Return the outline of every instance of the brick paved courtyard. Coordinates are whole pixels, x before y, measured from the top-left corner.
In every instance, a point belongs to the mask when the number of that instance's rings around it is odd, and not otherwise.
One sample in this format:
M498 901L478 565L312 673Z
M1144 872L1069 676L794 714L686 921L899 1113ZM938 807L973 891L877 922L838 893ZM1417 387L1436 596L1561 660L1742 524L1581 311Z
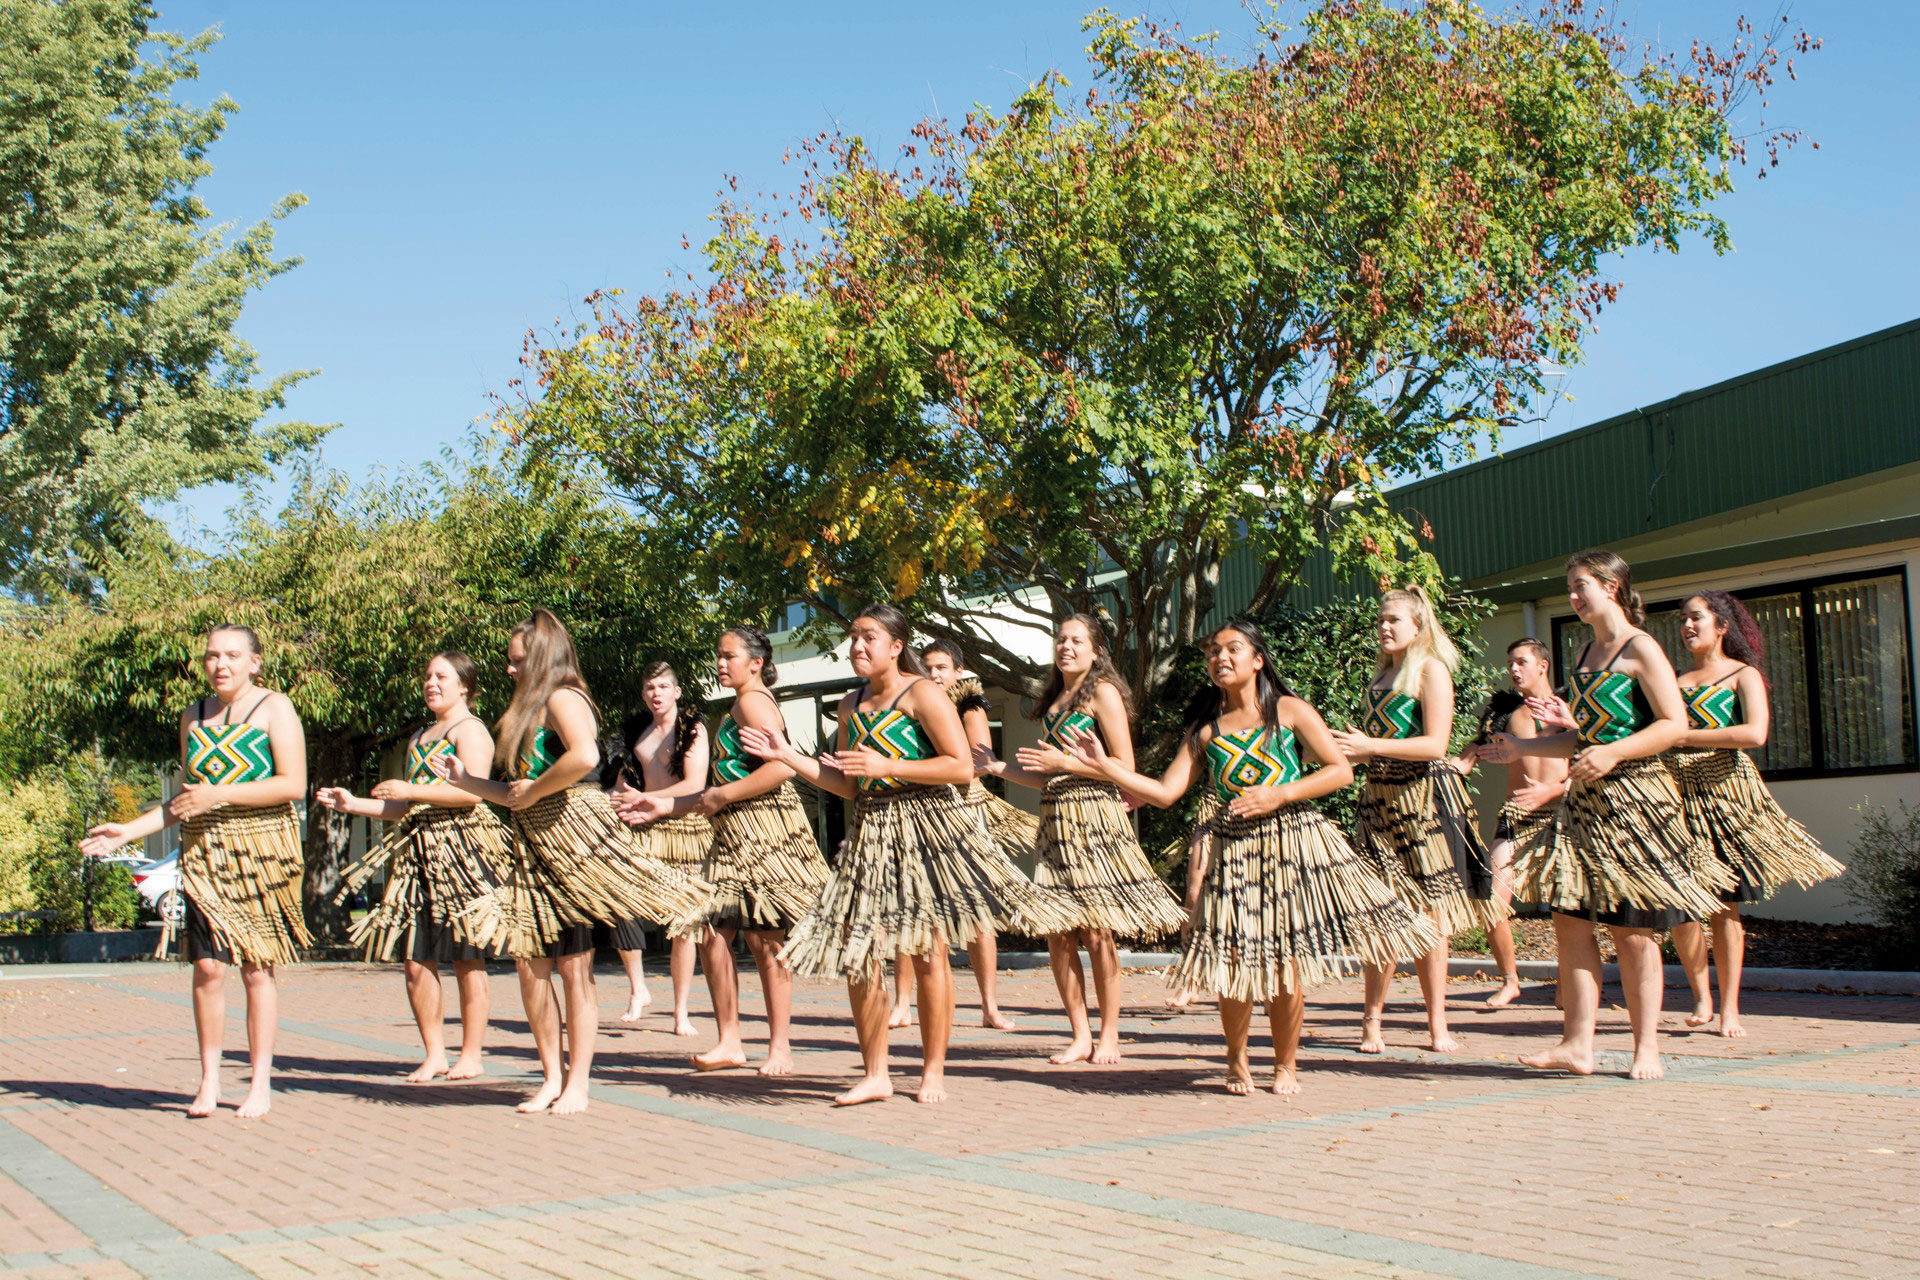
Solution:
M463 1085L405 1086L395 1078L418 1054L398 972L365 966L304 966L283 975L279 1097L264 1122L234 1118L245 1070L238 978L230 986L228 1109L201 1123L183 1114L195 1070L185 970L147 963L48 975L14 967L0 977L0 1275L42 1277L309 1277L736 1275L1183 1276L1909 1276L1920 1273L1920 1000L1756 992L1744 1002L1749 1040L1672 1034L1665 1082L1625 1081L1625 1012L1602 1010L1607 1076L1582 1081L1534 1076L1513 1063L1557 1028L1549 987L1498 1013L1480 1010L1490 985L1453 985L1465 1053L1446 1059L1417 1051L1423 1022L1411 980L1396 988L1384 1061L1357 1056L1358 984L1325 989L1310 1003L1299 1100L1224 1094L1215 1009L1165 1014L1158 978L1134 977L1121 1066L1053 1068L1044 1061L1065 1028L1044 971L1003 976L1003 1003L1022 1025L1011 1035L980 1030L966 973L946 1106L921 1107L907 1097L846 1111L825 1105L858 1064L841 988L805 983L795 1003L800 1074L784 1081L689 1072L664 1014L623 1028L624 979L603 967L601 1066L590 1112L568 1119L515 1114L534 1057L510 971L494 972L490 1075ZM909 1086L917 1041L911 1029L893 1038ZM1669 992L1668 1029L1680 1031L1679 993Z

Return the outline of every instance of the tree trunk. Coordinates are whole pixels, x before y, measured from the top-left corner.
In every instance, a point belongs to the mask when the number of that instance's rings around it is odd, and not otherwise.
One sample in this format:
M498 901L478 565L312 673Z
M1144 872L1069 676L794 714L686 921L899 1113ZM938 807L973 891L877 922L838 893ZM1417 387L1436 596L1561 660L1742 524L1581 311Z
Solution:
M303 895L307 920L318 945L344 945L351 921L349 905L333 902L350 856L351 817L310 803L308 808ZM353 787L368 748L363 736L318 736L310 746L313 787Z

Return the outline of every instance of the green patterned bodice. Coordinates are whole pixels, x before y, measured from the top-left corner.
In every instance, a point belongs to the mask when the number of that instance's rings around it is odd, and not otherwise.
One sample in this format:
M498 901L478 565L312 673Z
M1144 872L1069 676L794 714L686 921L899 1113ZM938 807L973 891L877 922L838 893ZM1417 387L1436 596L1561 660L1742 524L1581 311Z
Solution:
M1624 672L1610 671L1591 672L1575 671L1570 674L1571 708L1581 744L1590 745L1617 742L1644 728L1654 717L1637 680Z
M1057 713L1042 712L1042 742L1069 754L1073 754L1075 737L1067 731L1074 731L1078 734L1091 733L1098 735L1098 722L1094 716L1078 710L1065 709Z
M559 734L544 726L535 731L531 743L520 758L519 771L522 777L529 780L538 778L565 754L565 745Z
M1419 735L1423 727L1423 710L1419 698L1394 692L1390 686L1380 691L1369 687L1365 694L1365 713L1362 732L1369 737L1387 739L1402 739Z
M190 727L187 747L186 776L189 783L221 785L259 781L274 777L274 760L268 731L263 727L246 723L218 725L196 723Z
M429 741L416 741L410 744L407 756L406 780L413 785L429 785L444 784L444 780L435 774L431 763L440 756L451 756L456 752L450 739L443 737Z
M891 760L926 760L935 754L917 720L896 707L875 712L852 711L848 724L848 741L851 749L868 748ZM859 790L874 791L895 789L909 784L901 778L862 778L856 780Z
M721 718L714 735L713 754L709 771L716 785L739 781L753 772L755 765L741 743L739 725L730 710Z
M1688 728L1696 730L1707 730L1729 728L1745 722L1738 690L1729 685L1715 683L1681 690L1687 713Z
M1221 800L1229 800L1255 787L1280 785L1298 780L1302 775L1294 734L1290 728L1261 725L1238 733L1216 732L1206 748L1206 761L1213 787Z

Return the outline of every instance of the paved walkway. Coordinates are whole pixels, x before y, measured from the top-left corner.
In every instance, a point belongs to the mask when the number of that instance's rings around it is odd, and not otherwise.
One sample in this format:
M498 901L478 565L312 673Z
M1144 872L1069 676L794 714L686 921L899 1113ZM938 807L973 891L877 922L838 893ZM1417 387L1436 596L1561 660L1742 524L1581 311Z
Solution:
M590 1112L578 1118L522 1117L512 1110L534 1058L510 972L494 973L490 1075L463 1085L406 1086L395 1079L418 1052L398 973L390 968L306 965L282 976L281 1091L266 1121L237 1120L245 1057L237 975L231 985L229 1109L202 1123L183 1116L195 1069L185 973L172 966L128 965L49 975L15 967L0 975L0 1275L37 1277L806 1276L1436 1276L1533 1280L1588 1276L1911 1276L1920 1270L1920 1000L1792 994L1749 996L1747 1041L1672 1034L1665 1082L1627 1082L1625 1012L1603 1011L1608 1076L1579 1080L1535 1076L1513 1062L1558 1027L1549 988L1533 988L1513 1010L1484 1012L1485 984L1453 985L1465 1052L1445 1058L1423 1052L1417 989L1403 981L1388 1014L1389 1055L1357 1056L1358 985L1324 988L1310 1004L1301 1098L1226 1096L1214 1008L1166 1015L1157 978L1132 978L1122 1065L1055 1069L1044 1060L1065 1031L1045 972L1003 975L1003 1001L1022 1023L1011 1035L980 1030L966 973L947 1105L922 1108L907 1097L844 1111L825 1104L858 1064L841 989L805 983L795 1004L800 1076L692 1075L663 1015L623 1029L624 980L603 968L601 1069ZM893 1040L909 1087L917 1044L909 1030Z

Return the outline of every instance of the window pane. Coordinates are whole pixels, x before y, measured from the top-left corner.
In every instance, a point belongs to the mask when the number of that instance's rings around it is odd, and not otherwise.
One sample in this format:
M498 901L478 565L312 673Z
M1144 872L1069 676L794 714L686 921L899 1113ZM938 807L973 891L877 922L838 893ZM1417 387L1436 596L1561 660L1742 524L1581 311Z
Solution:
M1906 764L1914 761L1911 697L1907 679L1908 667L1903 582L1898 574L1820 587L1812 592L1822 704L1821 716L1825 739L1825 767L1838 769Z
M1806 682L1802 597L1798 591L1788 594L1746 598L1742 600L1760 628L1765 646L1762 668L1769 684L1771 721L1767 746L1751 753L1757 767L1764 771L1811 768L1815 766Z

